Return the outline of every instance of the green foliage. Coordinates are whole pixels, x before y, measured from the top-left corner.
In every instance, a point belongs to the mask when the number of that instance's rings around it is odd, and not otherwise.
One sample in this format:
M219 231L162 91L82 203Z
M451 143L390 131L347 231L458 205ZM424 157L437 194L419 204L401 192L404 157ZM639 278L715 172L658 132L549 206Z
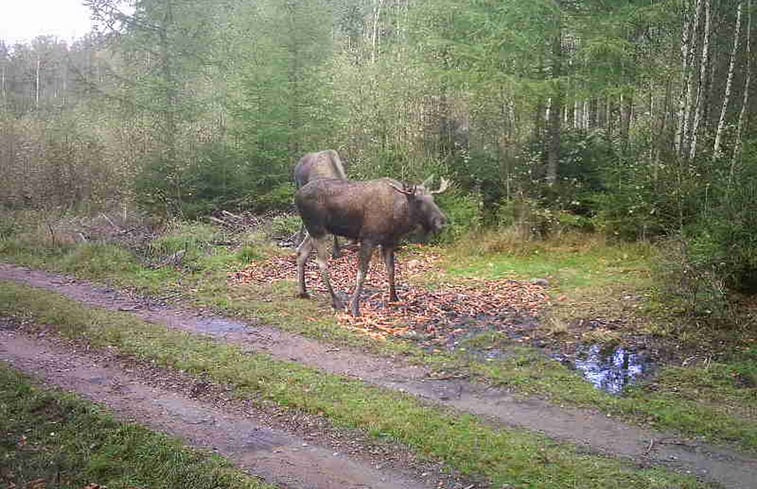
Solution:
M298 232L300 230L302 223L301 219L297 216L284 215L282 216L276 216L271 223L271 235L278 237L287 238Z
M729 286L748 293L757 293L757 211L757 144L755 151L744 160L744 170L737 173L720 187L719 193L713 196L714 203L711 208L704 208L699 219L688 231L692 257L700 266L712 268Z
M278 185L265 192L261 192L261 194L251 197L252 203L251 207L256 210L260 211L267 210L291 210L293 206L295 188L293 182L286 182Z
M480 229L482 217L482 203L479 197L474 194L468 194L457 192L451 192L447 194L441 194L435 199L437 203L449 219L449 224L437 239L439 242L450 243L455 241Z
M711 255L705 253L703 261L692 254L692 249L685 239L679 239L670 241L662 245L662 251L657 263L657 272L661 279L663 295L660 300L667 305L676 308L677 312L690 315L709 316L714 314L717 318L723 318L728 311L728 306L725 285L717 268L708 262Z
M209 249L212 244L219 239L219 232L217 228L207 224L196 222L180 222L176 221L169 224L167 232L151 242L149 246L156 254L165 255L175 253L182 251L189 251L192 253L200 253Z

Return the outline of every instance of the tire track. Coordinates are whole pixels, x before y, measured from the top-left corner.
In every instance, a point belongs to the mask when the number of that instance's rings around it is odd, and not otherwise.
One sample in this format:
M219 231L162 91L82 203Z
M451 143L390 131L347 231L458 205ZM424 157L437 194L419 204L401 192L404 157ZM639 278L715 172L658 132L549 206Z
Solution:
M442 487L463 487L462 482L430 480L383 467L379 470L371 463L353 458L274 427L265 420L265 413L243 415L230 409L221 409L209 402L200 400L141 378L137 369L125 369L110 358L99 357L95 352L78 352L49 340L29 337L6 329L0 329L0 360L25 373L34 375L49 384L105 405L121 418L137 422L151 429L181 438L193 446L218 452L246 471L282 488L301 489L332 489L336 487L347 489L391 489L399 487L411 489L428 489Z

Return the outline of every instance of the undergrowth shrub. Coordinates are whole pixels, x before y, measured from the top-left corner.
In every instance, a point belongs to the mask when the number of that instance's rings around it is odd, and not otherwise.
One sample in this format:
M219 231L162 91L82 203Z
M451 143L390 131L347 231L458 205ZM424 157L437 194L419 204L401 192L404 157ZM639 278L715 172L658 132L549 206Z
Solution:
M453 191L452 192L439 195L436 199L437 203L446 215L449 220L449 224L436 240L443 243L451 243L467 235L480 229L482 217L482 204L480 196L476 194Z
M543 239L551 237L560 236L566 233L582 232L586 233L593 232L595 228L593 219L587 216L576 214L566 210L562 210L545 207L535 200L522 198L503 202L496 211L496 226L497 230L512 229L522 240Z
M757 167L757 157L740 177L738 182L733 182L717 197L718 203L702 215L699 221L688 229L692 256L696 261L716 270L729 287L750 294L757 293Z
M727 298L727 290L718 267L706 260L699 259L692 249L686 239L677 238L662 243L660 247L661 252L656 263L655 270L659 278L661 296L659 300L674 313L695 316L701 316L726 317L729 312L729 306Z
M150 242L146 248L142 250L142 254L148 262L154 265L177 265L189 266L213 251L213 246L224 241L223 233L218 229L208 224L193 222L182 222L174 221L169 224L165 233Z
M298 215L281 215L273 218L271 224L270 235L275 238L287 238L297 233L300 229L302 222Z

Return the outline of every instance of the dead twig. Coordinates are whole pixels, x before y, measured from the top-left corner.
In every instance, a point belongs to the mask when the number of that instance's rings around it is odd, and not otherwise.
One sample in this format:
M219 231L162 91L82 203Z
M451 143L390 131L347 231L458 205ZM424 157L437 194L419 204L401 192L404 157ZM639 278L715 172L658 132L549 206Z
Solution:
M655 442L654 438L651 438L648 446L645 451L645 455L649 454L654 446Z
M105 213L101 213L101 217L102 217L114 228L118 231L122 231L122 229L111 220Z

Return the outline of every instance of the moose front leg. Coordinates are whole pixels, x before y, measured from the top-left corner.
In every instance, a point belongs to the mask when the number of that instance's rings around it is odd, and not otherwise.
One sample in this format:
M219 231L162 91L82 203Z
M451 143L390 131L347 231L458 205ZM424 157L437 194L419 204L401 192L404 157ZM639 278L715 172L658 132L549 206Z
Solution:
M304 241L297 247L297 264L299 288L299 292L298 296L301 298L308 298L309 296L306 289L305 278L305 265L314 246L313 241L309 234L306 233Z
M395 249L393 246L382 246L382 254L387 272L389 287L389 302L398 302L399 300L396 293L395 278L395 257L394 253Z
M359 259L359 263L357 275L356 286L350 305L352 315L356 317L360 316L359 307L359 303L363 285L374 249L374 245L365 241L360 244Z

